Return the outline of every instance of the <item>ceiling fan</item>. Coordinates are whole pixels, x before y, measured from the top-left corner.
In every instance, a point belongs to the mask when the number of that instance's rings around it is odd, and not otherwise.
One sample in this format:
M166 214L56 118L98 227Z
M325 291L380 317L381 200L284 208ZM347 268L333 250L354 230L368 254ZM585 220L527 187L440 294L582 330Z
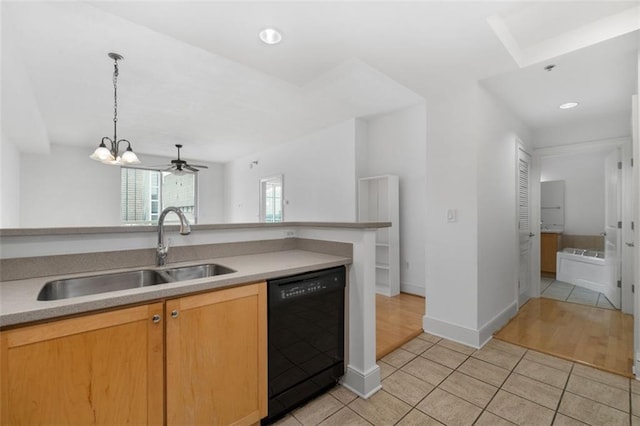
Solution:
M171 160L170 165L161 171L168 171L174 174L179 175L186 173L196 173L202 168L208 168L208 166L202 165L188 164L187 161L180 159L180 150L183 146L180 144L175 144L178 150L178 154L177 159ZM164 167L163 165L159 167Z

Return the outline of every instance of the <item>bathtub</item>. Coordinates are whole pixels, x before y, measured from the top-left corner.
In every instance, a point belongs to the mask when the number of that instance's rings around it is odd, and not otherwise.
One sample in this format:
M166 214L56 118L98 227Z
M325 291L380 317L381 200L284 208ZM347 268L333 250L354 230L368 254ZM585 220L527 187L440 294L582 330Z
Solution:
M605 294L610 301L617 300L618 291L615 277L615 263L611 259L607 259L602 251L574 249L572 248L566 248L562 251L557 253L557 262L556 279L565 282Z

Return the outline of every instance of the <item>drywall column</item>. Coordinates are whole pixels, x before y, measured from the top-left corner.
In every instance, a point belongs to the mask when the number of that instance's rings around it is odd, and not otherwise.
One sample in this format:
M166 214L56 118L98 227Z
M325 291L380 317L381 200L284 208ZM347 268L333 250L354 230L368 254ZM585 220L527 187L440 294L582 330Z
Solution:
M381 388L379 367L376 363L376 326L375 271L375 229L351 230L337 230L317 229L304 227L297 230L296 236L302 238L317 239L353 243L353 265L349 268L348 283L348 347L346 352L347 366L342 385L364 398L370 397Z
M475 121L475 92L472 87L443 98L427 102L426 195L426 217L424 223L426 230L426 280L425 293L427 302L423 325L425 331L473 346L479 346L478 327L478 223L477 213L478 201L476 148ZM448 218L449 211L453 217Z

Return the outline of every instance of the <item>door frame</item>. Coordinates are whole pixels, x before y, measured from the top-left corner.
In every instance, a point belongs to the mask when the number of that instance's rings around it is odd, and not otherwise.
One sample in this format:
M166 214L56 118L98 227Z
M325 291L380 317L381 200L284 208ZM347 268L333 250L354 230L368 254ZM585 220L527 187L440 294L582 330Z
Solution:
M532 191L533 198L531 207L533 211L532 217L535 221L533 225L536 234L540 235L540 184L541 170L540 165L543 158L547 157L571 155L599 151L618 149L621 151L623 163L630 160L628 147L631 143L631 137L624 137L620 138L612 138L589 142L561 145L543 148L535 148L533 151L532 162L534 165L532 169L533 174L532 179L533 190ZM533 265L534 271L540 271L539 239L536 239L538 246L534 248ZM540 297L540 279L539 274L533 274L538 276L532 283L532 289L535 289L535 293L532 297ZM622 295L623 301L626 294L631 294L631 283L622 281ZM622 198L629 195L629 182L625 185L623 176L623 182L622 189L623 193ZM623 222L625 209L623 205Z

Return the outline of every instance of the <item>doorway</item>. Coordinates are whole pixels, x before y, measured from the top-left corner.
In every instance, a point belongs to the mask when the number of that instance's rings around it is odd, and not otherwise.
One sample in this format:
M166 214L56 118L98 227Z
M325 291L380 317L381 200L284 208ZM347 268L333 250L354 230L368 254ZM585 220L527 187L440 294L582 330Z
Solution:
M541 219L544 214L543 205L542 182L563 181L565 188L562 203L563 217L559 219L560 227L548 230L549 225L540 220L536 225L542 237L554 236L553 252L558 252L554 271L541 268L545 247L541 245L537 271L551 272L549 276L537 276L540 283L538 296L550 292L551 298L609 308L607 301L617 309L623 308L624 313L633 314L633 303L620 303L626 298L632 301L631 280L622 280L622 255L621 236L624 226L630 225L632 213L631 202L633 198L630 188L631 181L630 166L631 147L628 138L621 138L534 150L533 161L537 196L532 210L539 212Z
M598 208L586 202L583 207L566 206L567 215L561 234L566 240L557 247L564 253L566 244L580 247L580 232L574 232L576 224L572 217L586 218L590 216L586 206L599 210L595 216L600 218L590 231L586 227L584 244L594 244L594 238L601 241L602 262L607 257L611 267L605 275L605 281L613 286L614 292L609 292L606 297L617 301L622 310L606 309L598 305L598 298L590 303L578 304L575 299L552 297L539 297L548 284L540 273L541 259L539 246L532 244L533 269L531 291L531 300L521 307L517 316L494 337L554 355L587 363L595 367L630 376L633 362L633 305L632 282L621 275L621 258L627 259L620 241L624 228L632 223L633 211L631 204L636 197L631 191L632 173L630 164L631 146L627 138L533 150L532 165L533 197L530 211L533 221L532 234L543 231L540 224L541 200L540 181L545 180L560 180L562 176L552 175L542 165L542 161L563 158L577 158L581 155L590 155L598 162L600 186L596 189L594 184L585 185L590 195L599 191L601 199ZM572 287L569 292L582 288L580 278L577 282L565 284ZM567 179L567 193L575 191ZM587 250L577 255L583 260ZM620 303L620 292L623 300L628 299L626 303ZM570 166L578 171L584 163L580 166Z

